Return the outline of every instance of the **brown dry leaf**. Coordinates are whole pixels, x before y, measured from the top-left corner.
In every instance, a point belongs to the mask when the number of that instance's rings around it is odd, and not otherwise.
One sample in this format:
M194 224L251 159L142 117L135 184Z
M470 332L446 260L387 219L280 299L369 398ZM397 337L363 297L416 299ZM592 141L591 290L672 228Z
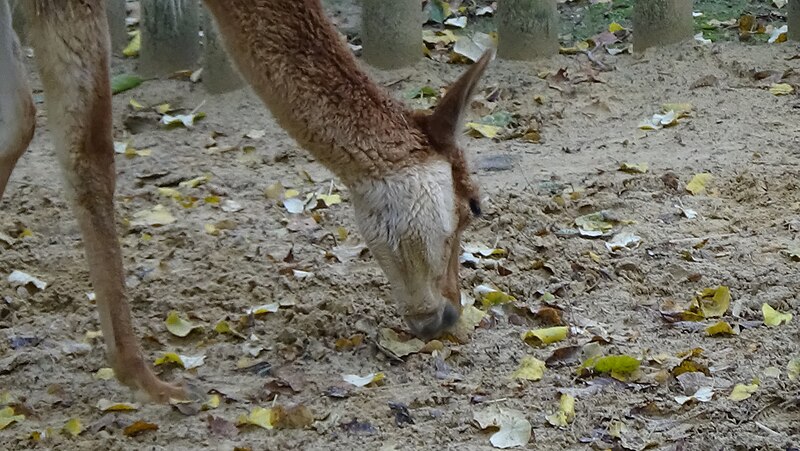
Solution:
M210 415L206 417L208 428L213 435L221 436L229 438L237 436L239 431L235 424L223 418Z
M311 426L314 421L314 416L310 409L304 405L301 404L289 407L277 406L272 408L274 417L274 426L279 429L303 429Z
M148 431L154 431L159 429L158 425L140 420L135 422L124 428L123 433L127 436L131 437L136 436Z

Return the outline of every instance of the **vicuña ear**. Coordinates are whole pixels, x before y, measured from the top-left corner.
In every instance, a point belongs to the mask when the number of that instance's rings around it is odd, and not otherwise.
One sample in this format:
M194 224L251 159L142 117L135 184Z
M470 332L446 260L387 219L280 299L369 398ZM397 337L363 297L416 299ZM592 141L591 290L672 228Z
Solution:
M494 59L495 49L488 49L483 54L450 88L436 107L432 114L426 118L428 133L433 140L443 143L451 141L461 129L465 109L468 105L480 79L486 70L490 62Z

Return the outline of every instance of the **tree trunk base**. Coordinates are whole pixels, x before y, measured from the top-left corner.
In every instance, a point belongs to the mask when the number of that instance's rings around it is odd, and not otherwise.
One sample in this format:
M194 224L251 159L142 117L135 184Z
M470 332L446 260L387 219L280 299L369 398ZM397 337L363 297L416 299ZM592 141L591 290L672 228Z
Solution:
M368 64L381 69L394 69L412 65L421 59L423 52L422 31L422 14L421 5L418 0L363 0L361 36L363 48L363 58Z
M556 0L503 0L498 3L496 20L498 28L498 57L513 60L532 60L557 54L559 49L558 38L558 14Z
M649 47L668 45L690 39L693 34L692 0L636 0L633 12L633 40L634 50L638 52L642 51Z

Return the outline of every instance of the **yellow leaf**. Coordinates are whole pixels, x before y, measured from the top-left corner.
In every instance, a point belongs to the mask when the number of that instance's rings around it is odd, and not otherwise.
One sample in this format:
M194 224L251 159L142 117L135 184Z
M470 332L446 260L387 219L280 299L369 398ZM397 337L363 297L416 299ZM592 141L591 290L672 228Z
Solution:
M736 384L728 398L734 401L741 401L751 397L751 395L757 391L759 387L758 383L754 383L749 385L741 384Z
M539 346L546 345L566 339L568 332L568 327L564 326L553 327L526 331L522 335L522 340L532 346Z
M29 228L25 228L19 233L18 238L22 239L27 238L33 237L34 234L33 233Z
M138 404L130 403L118 403L105 399L101 399L97 402L96 407L100 410L105 412L118 411L133 411L138 410L139 406Z
M13 423L17 423L23 421L26 417L23 415L16 415L14 409L11 407L6 407L0 410L0 430L4 429Z
M733 329L730 324L725 321L720 321L715 324L705 328L706 332L709 336L722 335L735 335L735 331Z
M180 337L185 337L195 330L202 330L203 326L199 325L195 325L189 321L180 317L177 311L174 310L169 312L165 323L167 330L174 335Z
M620 166L619 171L635 174L636 173L643 174L648 172L648 163L635 164L627 163L622 163Z
M212 224L204 224L204 231L208 234L214 236L218 236L219 234L219 229L218 229Z
M138 212L133 215L133 219L129 222L131 226L162 226L176 221L176 219L164 206L159 204L148 210L143 210Z
M210 179L210 177L206 175L200 176L192 179L183 181L179 183L179 187L185 187L194 188L200 185L207 183Z
M157 111L157 112L161 114L165 114L172 110L171 105L168 103L164 103L160 104L153 108Z
M770 86L769 90L772 94L778 96L791 94L794 90L793 86L789 84L785 83L774 83Z
M467 122L465 125L469 131L472 136L477 137L495 138L503 129L502 127L491 125L483 124L475 122Z
M715 288L706 288L694 299L700 311L705 318L716 317L721 317L728 309L730 305L731 297L729 289L727 286L719 286Z
M266 304L250 308L245 312L249 315L258 315L268 313L274 313L278 311L280 307L280 304L276 302Z
M487 314L473 305L468 306L464 307L461 317L459 319L457 328L461 329L465 329L470 331L476 328L485 316Z
M140 110L140 109L144 108L144 106L133 98L132 97L129 101L129 105L136 110Z
M531 356L526 356L521 360L519 368L512 373L511 377L515 379L522 379L534 381L540 380L543 376L545 369L545 362L542 361Z
M613 33L624 30L624 26L623 28L619 23L615 22L613 22L609 25L608 30L609 32Z
M433 44L442 44L447 45L456 42L457 38L455 34L450 30L444 30L436 31L427 29L423 31L423 42Z
M183 196L178 190L172 188L160 187L156 189L158 194L164 196L169 197L176 200L181 200Z
M688 191L693 195L697 195L706 191L706 186L711 179L712 179L712 175L709 173L699 173L694 176L691 181L687 184L686 189Z
M348 238L349 234L349 233L345 227L340 226L338 227L337 228L337 234L340 241L344 241Z
M205 196L204 201L207 205L208 204L218 205L221 201L220 197L215 195Z
M762 313L764 318L764 322L767 326L774 327L784 323L788 324L792 318L792 313L781 313L775 310L765 302L762 306Z
M612 356L594 357L586 360L581 366L581 368L592 368L596 373L610 374L613 378L624 381L635 372L639 369L640 364L639 360L627 355L610 355Z
M72 418L67 422L63 428L63 430L69 434L74 437L78 435L83 431L83 427L81 421L77 418Z
M789 380L794 381L800 379L800 358L793 358L788 362L787 367L787 371Z
M556 427L564 427L573 422L575 418L575 399L573 396L566 394L562 394L560 398L559 409L556 413L546 416L547 421L552 425Z
M93 377L98 380L110 380L114 378L115 376L114 370L111 368L106 368L101 368L95 373L94 373Z
M175 363L187 370L193 369L203 365L204 363L205 355L193 356L182 355L172 352L167 352L155 360L154 364L158 365L170 363Z
M473 290L478 296L484 308L486 308L511 302L516 300L513 296L498 290L488 285L480 285Z
M220 396L216 394L212 394L205 403L202 404L202 409L205 410L209 410L216 409L220 404L221 400Z
M140 50L141 42L141 35L140 30L136 30L128 34L132 37L128 44L123 50L123 55L127 57L134 57L138 56Z
M277 418L272 409L267 409L259 407L255 407L246 415L241 415L238 419L238 425L245 425L249 424L258 426L270 430L274 428L274 424Z
M341 198L339 194L333 194L329 195L317 195L317 198L321 200L325 203L325 205L329 207L333 205L339 204L342 202Z
M289 199L289 198L293 198L299 196L299 191L294 189L287 189L284 193L284 198Z
M214 329L216 333L223 334L230 334L242 338L246 338L242 334L234 330L227 321L221 320L215 325Z

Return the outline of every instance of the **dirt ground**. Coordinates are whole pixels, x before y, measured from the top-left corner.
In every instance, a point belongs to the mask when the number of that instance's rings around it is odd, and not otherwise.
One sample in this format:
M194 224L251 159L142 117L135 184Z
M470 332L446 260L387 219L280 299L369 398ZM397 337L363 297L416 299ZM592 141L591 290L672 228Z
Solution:
M800 102L796 95L775 96L766 89L771 82L754 80L753 71L800 71L797 44L690 43L633 55L603 56L610 70L594 73L600 82L579 82L593 65L583 56L559 56L534 63L495 62L487 74L480 97L500 88L497 108L538 123L542 141L463 139L484 196L485 215L466 231L465 242L507 250L501 271L487 267L462 267L462 290L470 295L476 285L492 284L517 298L517 305L493 308L464 344L446 341L444 354L414 353L397 362L378 349L374 341L380 328L406 329L389 300L389 284L369 254L342 262L325 255L341 244L340 227L350 232L344 245L360 244L347 192L332 181L345 202L320 211L318 226L290 214L264 191L277 181L304 194L329 191L332 177L289 139L249 90L209 97L200 85L182 80L151 81L114 97L115 139L152 152L151 156L118 157L117 211L136 330L150 359L169 351L206 356L204 365L192 370L158 365L164 379L189 381L223 399L218 408L188 416L169 406L144 404L135 412L104 413L95 406L101 398L122 402L136 401L117 381L97 380L93 373L106 366L102 343L85 335L99 329L78 227L62 195L61 182L41 104L33 146L20 162L0 207L0 232L16 238L27 228L33 235L0 247L0 396L26 413L26 419L0 431L0 449L87 449L491 449L490 434L475 427L472 414L494 405L521 410L534 428L529 449L787 450L800 448L800 386L786 375L789 360L800 356L800 320L777 327L763 326L760 306L766 302L779 311L800 314L798 264L786 251L800 247L800 126ZM623 383L604 376L577 377L578 362L554 362L537 382L511 379L524 355L546 360L559 347L585 344L594 338L606 354L629 354L642 360L639 379ZM721 285L730 287L733 305L724 318L742 330L732 337L708 337L703 323L667 322L659 311L670 302L685 304L700 290ZM232 422L255 407L274 404L307 406L317 420L311 428L270 430L245 425L234 434L209 427L209 415ZM455 79L465 67L425 60L415 67L392 72L367 71L398 95L423 85L442 88ZM714 399L678 405L674 398L687 393L674 377L659 378L679 353L703 348L696 360L713 380ZM524 308L540 306L544 292L553 293L573 332L566 341L537 348L524 343L519 334L544 325ZM634 222L616 227L642 237L638 248L611 252L604 246L609 237L587 238L574 234L574 218L597 211ZM191 130L159 128L156 114L130 111L131 97L146 106L166 102L189 110L201 104L206 117ZM667 103L692 102L695 112L673 127L647 132L636 127ZM157 204L165 205L178 220L162 227L130 227L124 221ZM575 421L564 429L549 425L544 416L556 411L560 392L577 397ZM174 309L206 329L178 339L166 330L163 319ZM13 289L5 279L14 269L24 271L48 282L44 290ZM385 373L384 385L343 390L342 374ZM727 399L734 384L750 382L759 379L759 390L743 402ZM713 174L707 193L692 196L684 188L695 173ZM239 323L247 308L273 302L283 304L278 311ZM157 193L157 187L171 187L198 199L190 208ZM226 318L256 342L214 332L214 324ZM406 404L414 423L398 426L390 402ZM71 418L79 418L86 430L74 439L58 431ZM122 430L138 419L159 427L129 438ZM646 174L618 172L621 162L650 164ZM357 347L337 350L337 339L366 335ZM241 211L225 211L207 196L239 202ZM177 186L178 182L207 174L210 180L194 188ZM567 79L539 78L539 73L567 68ZM205 230L207 223L230 227L214 237ZM55 432L35 443L30 434L49 428ZM116 61L114 72L124 72L132 63ZM678 206L698 212L694 220L684 216ZM248 353L255 345L264 347L257 358ZM292 269L314 273L298 280ZM259 362L262 372L239 368Z

